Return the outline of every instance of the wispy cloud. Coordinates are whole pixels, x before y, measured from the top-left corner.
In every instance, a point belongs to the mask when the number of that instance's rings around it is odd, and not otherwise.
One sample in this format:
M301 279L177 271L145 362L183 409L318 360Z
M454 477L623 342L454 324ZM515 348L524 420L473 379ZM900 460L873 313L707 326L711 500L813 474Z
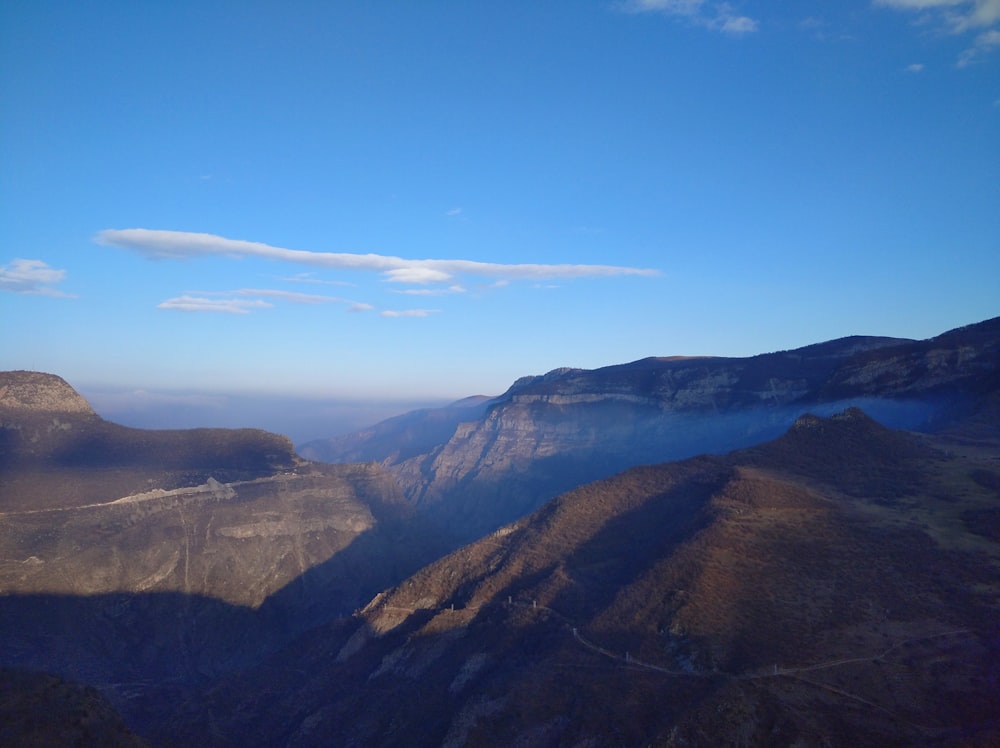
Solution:
M221 296L250 296L272 298L299 304L308 304L355 303L350 300L338 297L315 294L310 294L274 289L258 289L249 288L230 291L208 292L198 292L206 295Z
M271 308L273 305L262 300L258 299L224 298L210 298L203 296L184 295L166 300L157 305L157 308L190 312L216 312L246 315L253 309Z
M394 290L393 293L415 296L441 296L459 294L463 294L467 292L463 286L457 285L452 285L445 288L438 288L428 289L424 288L418 289L408 289Z
M390 282L418 284L447 282L462 274L507 279L565 279L591 277L635 276L652 276L660 274L656 269L603 265L575 264L508 264L459 259L408 259L387 255L320 252L283 248L257 242L230 239L212 234L142 229L103 230L94 237L98 244L126 249L152 259L182 259L212 256L239 258L252 257L312 266L344 270L377 272Z
M959 67L964 67L975 62L983 56L988 54L998 47L1000 47L1000 30L992 29L978 34L975 39L972 46L963 51L957 63Z
M732 35L742 35L758 31L759 23L756 19L740 14L729 2L705 2L705 0L623 0L618 6L623 12L636 14L645 13L655 13L681 20L696 26Z
M921 73L924 69L924 65L920 63L912 63L914 64L907 65L904 69L905 72L916 74Z
M0 290L29 295L40 295L64 298L75 298L75 296L61 291L52 286L64 280L66 274L64 270L53 268L43 261L35 259L15 259L10 263L0 267Z
M282 277L278 280L296 283L337 286L352 286L353 284L345 281L318 279L311 273L300 273L290 277Z
M380 312L380 316L388 318L420 318L429 316L440 312L440 310L430 309L412 309L408 310L385 310Z
M875 5L888 7L904 10L938 14L956 33L972 29L990 27L1000 22L1000 0L874 0Z
M367 311L374 309L371 305L339 297L302 293L277 289L263 289L246 288L226 291L189 291L185 295L169 299L159 304L156 308L200 312L221 312L235 314L248 314L251 310L275 307L267 299L305 305L337 304L348 304L348 311L354 312Z
M874 5L918 14L918 19L924 23L935 23L946 31L955 34L976 33L971 45L962 52L957 62L959 67L963 67L976 61L981 57L991 52L1000 45L1000 0L873 0Z

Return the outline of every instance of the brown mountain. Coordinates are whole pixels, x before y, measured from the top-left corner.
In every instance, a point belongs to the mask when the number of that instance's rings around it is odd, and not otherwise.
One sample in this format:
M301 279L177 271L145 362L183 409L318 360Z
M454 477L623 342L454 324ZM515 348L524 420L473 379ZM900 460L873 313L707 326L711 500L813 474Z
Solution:
M780 439L740 452L635 469L562 495L532 515L436 562L376 598L353 618L312 633L256 671L233 678L183 709L168 743L187 744L209 729L203 715L210 712L217 745L726 745L771 746L995 745L1000 738L1000 535L996 532L1000 500L1000 430L954 425L951 435L932 439L884 428L856 409L830 418L803 416Z
M393 428L375 427L379 440L364 434L304 446L313 458L336 462L360 458L380 461L397 479L410 502L467 541L528 513L558 493L634 466L679 459L705 452L720 454L778 436L806 411L826 416L855 405L892 427L934 431L977 404L982 394L996 385L1000 370L1000 317L921 341L854 336L802 348L746 358L654 358L593 370L559 369L542 376L522 378L478 414L473 410L447 432L448 420L438 417L434 445L402 439L393 447Z

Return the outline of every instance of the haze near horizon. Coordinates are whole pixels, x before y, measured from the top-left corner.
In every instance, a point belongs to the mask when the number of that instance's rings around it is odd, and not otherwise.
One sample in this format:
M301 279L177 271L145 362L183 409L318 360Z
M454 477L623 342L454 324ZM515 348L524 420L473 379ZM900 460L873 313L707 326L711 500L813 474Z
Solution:
M994 0L859 0L843 4L624 0L617 2L475 5L450 2L301 4L172 3L168 5L21 3L0 8L0 205L0 369L46 370L132 414L158 401L161 423L189 398L267 398L301 402L364 402L382 411L503 391L516 378L564 366L591 368L657 355L752 355L859 333L923 339L998 314L1000 265L1000 8Z

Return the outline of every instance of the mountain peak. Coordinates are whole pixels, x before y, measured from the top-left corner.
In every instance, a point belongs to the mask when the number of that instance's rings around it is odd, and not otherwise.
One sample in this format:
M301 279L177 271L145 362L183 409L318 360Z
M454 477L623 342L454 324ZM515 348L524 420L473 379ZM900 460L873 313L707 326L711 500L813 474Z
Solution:
M20 411L96 415L89 403L63 379L55 375L39 372L18 370L16 371L0 372L0 409Z

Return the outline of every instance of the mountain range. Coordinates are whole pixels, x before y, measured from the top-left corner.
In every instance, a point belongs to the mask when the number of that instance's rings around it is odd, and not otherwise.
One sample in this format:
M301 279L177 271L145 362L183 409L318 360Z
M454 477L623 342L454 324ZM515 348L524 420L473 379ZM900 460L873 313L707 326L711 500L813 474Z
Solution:
M989 745L1000 738L1000 637L1000 321L999 317L924 341L856 337L750 358L656 358L590 371L566 369L520 380L499 398L475 398L398 417L356 435L304 445L297 455L286 438L253 430L141 431L106 422L60 377L33 372L0 372L0 668L8 704L50 677L95 687L151 745Z
M521 378L498 398L461 401L446 409L416 411L356 434L304 444L301 455L326 462L377 461L395 477L408 500L432 516L462 541L474 539L541 506L545 501L584 482L607 477L632 466L681 459L706 452L719 454L777 437L805 412L826 416L857 405L884 424L898 428L935 430L996 386L1000 359L1000 317L922 341L856 336L749 358L652 358L594 370L558 369L545 375Z

